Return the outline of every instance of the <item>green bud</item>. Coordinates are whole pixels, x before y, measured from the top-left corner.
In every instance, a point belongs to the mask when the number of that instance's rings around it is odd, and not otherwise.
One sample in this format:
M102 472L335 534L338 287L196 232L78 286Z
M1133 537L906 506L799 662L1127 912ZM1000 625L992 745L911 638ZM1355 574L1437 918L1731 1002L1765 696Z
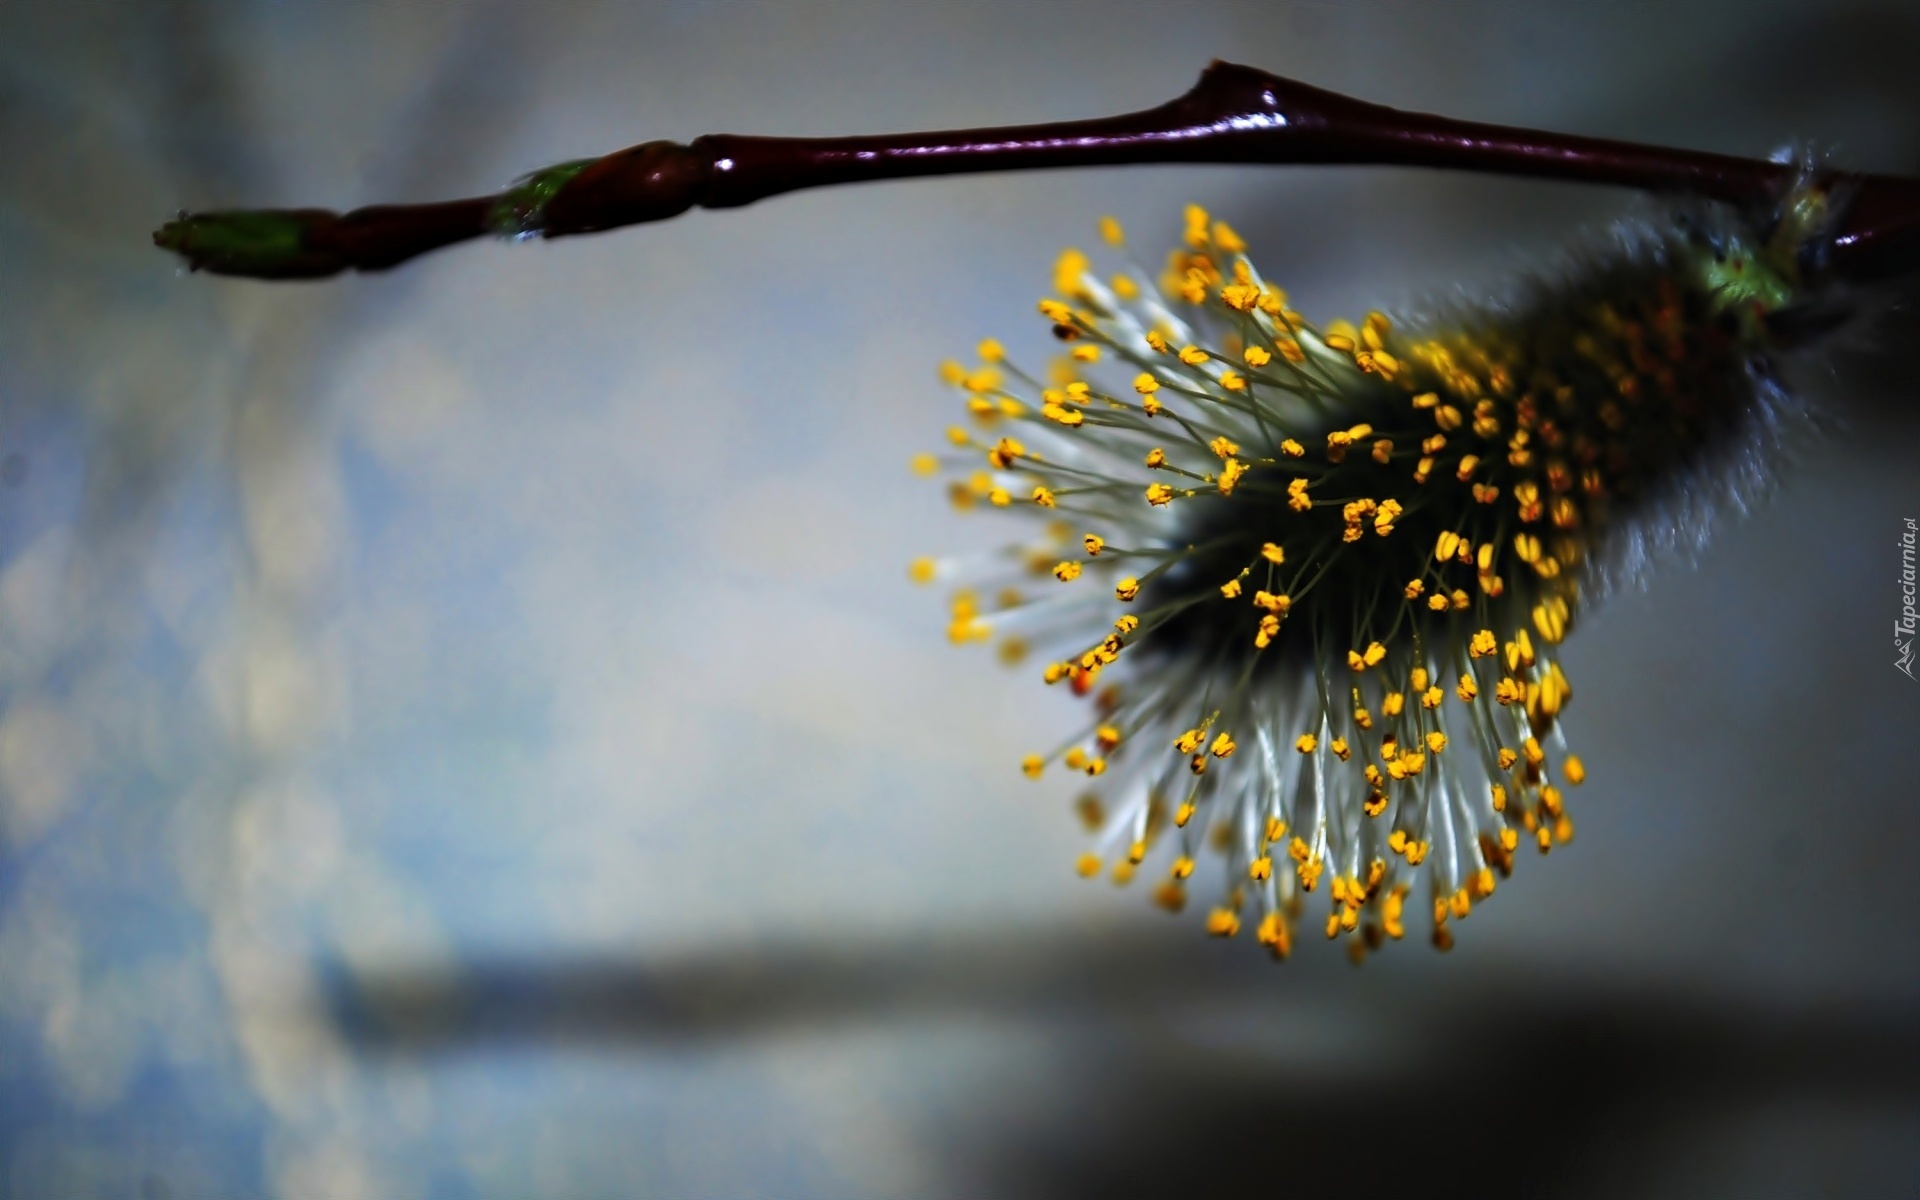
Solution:
M323 210L242 210L236 211L184 214L153 233L154 244L184 257L191 269L221 274L263 278L309 278L335 274L343 268L336 255L309 246L309 232L335 216Z

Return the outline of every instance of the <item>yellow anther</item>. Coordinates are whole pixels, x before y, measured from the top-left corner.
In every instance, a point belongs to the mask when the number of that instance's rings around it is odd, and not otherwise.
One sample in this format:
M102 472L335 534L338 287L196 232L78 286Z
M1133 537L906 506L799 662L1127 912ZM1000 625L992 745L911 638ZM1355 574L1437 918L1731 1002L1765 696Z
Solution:
M1144 339L1152 349L1162 354L1170 352L1170 345L1164 334L1157 330L1151 330L1144 335Z
M1245 377L1230 369L1221 371L1217 381L1221 388L1228 391L1245 391L1248 385Z
M1312 753L1317 747L1318 743L1315 735L1310 733L1301 735L1295 743L1296 750L1303 755Z
M1352 353L1356 347L1353 339L1343 334L1331 333L1323 338L1324 344L1330 349L1340 353Z
M1384 792L1376 787L1369 794L1362 804L1363 812L1370 818L1379 817L1384 811L1388 802L1388 798Z
M1382 643L1376 641L1369 644L1363 654L1365 664L1369 667L1375 666L1382 662L1386 655L1386 649Z
M1545 763L1545 753L1536 737L1529 736L1523 744L1523 750L1528 762L1536 767Z
M1305 450L1302 444L1292 438L1288 438L1283 440L1280 446L1281 453L1287 457L1299 458L1304 456Z
M1115 590L1116 599L1122 602L1130 602L1136 598L1139 593L1141 584L1135 577L1127 577L1118 581Z
M921 453L913 456L910 462L910 467L915 474L922 476L931 476L937 472L939 465L937 457L929 453Z
M1404 511L1400 503L1396 500L1390 498L1381 502L1374 518L1375 530L1379 536L1386 536L1392 532L1396 520Z
M1227 758L1237 749L1237 745L1232 739L1228 733L1222 732L1214 740L1210 748L1211 753L1218 758Z
M1056 261L1054 287L1056 291L1070 296L1078 294L1084 290L1082 279L1088 273L1090 265L1084 254L1077 249L1069 248L1062 252Z
M1189 730L1178 737L1173 744L1175 749L1182 754L1192 754L1196 752L1204 736L1204 730L1196 728Z
M1224 598L1231 599L1238 597L1242 590L1242 582L1238 577L1220 586L1219 591Z
M926 557L914 559L909 567L909 576L914 583L923 585L929 583L936 577L937 567L934 559Z
M1190 877L1195 867L1195 862L1190 856L1180 855L1172 863L1169 873L1171 878L1183 880Z
M1507 802L1507 798L1504 786L1498 783L1492 783L1490 787L1490 800L1493 810L1497 813L1504 812Z
M1134 390L1142 395L1150 395L1160 390L1161 386L1160 382L1152 373L1142 372L1136 376L1133 382Z
M1103 538L1094 533L1088 533L1083 538L1083 545L1089 556L1097 556L1106 544Z
M1568 784L1577 786L1583 783L1586 777L1584 765L1578 756L1569 754L1565 759L1562 768L1562 773Z
M1137 840L1130 844L1127 858L1129 862L1136 865L1143 861L1147 850L1147 846L1145 840Z
M1518 839L1518 832L1510 827L1501 830L1499 837L1500 843L1504 850L1510 853L1517 849Z
M1318 857L1314 856L1299 864L1296 868L1296 874L1303 890L1311 892L1317 883L1323 869L1323 864Z
M1354 711L1355 724L1362 730L1370 730L1373 724L1370 712L1365 707L1356 707Z
M1076 871L1083 878L1091 878L1099 874L1103 865L1101 858L1096 854L1089 852L1079 856L1076 862Z
M1051 685L1057 683L1063 678L1067 677L1071 670L1069 664L1062 662L1056 662L1048 665L1043 672L1043 679L1046 684Z
M1188 245L1195 249L1204 249L1208 243L1208 233L1209 215L1205 209L1197 205L1189 204L1184 208L1185 238Z
M1123 860L1115 863L1110 874L1111 881L1117 886L1127 886L1132 880L1136 872L1136 864L1129 861Z
M1177 881L1170 879L1161 883L1155 890L1152 897L1153 903L1171 913L1178 913L1184 910L1186 899L1186 893L1183 885Z
M1069 352L1070 357L1077 362L1090 363L1097 362L1103 354L1100 345L1089 343L1083 343L1074 346Z
M1366 665L1360 653L1356 651L1350 650L1347 656L1347 661L1351 670L1355 672L1360 672L1364 670Z
M1452 914L1456 919L1465 919L1471 910L1471 900L1464 888L1456 891L1448 898L1446 903Z
M1457 477L1460 482L1467 482L1478 465L1480 461L1477 456L1469 454L1462 457L1457 470Z
M1259 287L1248 284L1232 284L1221 289L1220 298L1229 307L1241 312L1250 312L1256 305L1260 297Z
M1382 712L1390 718L1400 716L1404 707L1404 694L1396 692L1386 694L1382 702Z
M950 359L942 362L939 367L939 375L943 382L953 386L958 386L965 380L967 372L964 366L956 361Z
M1238 254L1246 249L1245 243L1227 223L1217 220L1213 222L1213 242L1218 249L1229 254Z
M966 390L976 393L988 392L997 389L1003 381L1003 375L998 369L990 366L983 366L968 373L960 383Z
M1129 614L1118 618L1114 623L1114 630L1123 635L1129 634L1139 628L1140 623L1139 618Z
M996 363L1002 361L1006 355L1003 345L994 338L989 337L981 341L976 348L977 355L985 363Z
M1121 731L1112 725L1103 724L1096 729L1096 740L1103 750L1111 750L1121 742L1122 738Z
M1336 431L1328 434L1327 441L1327 456L1329 461L1336 463L1343 461L1346 453L1352 443L1351 437L1345 431Z
M1533 623L1543 640L1550 644L1557 644L1564 638L1571 618L1570 606L1563 597L1554 596L1536 605L1532 612Z
M1166 463L1166 456L1164 450L1160 448L1153 448L1145 457L1143 461L1147 467L1157 469L1163 467Z
M1150 505L1159 506L1164 506L1169 504L1174 495L1173 489L1168 485L1156 483L1148 486L1145 491L1145 498Z
M988 498L991 504L998 507L1005 507L1011 504L1011 494L1004 488L995 487L989 491Z
M1044 768L1044 761L1038 754L1029 754L1022 759L1022 772L1030 778L1040 778Z
M1084 423L1085 414L1076 409L1071 409L1058 404L1049 403L1042 405L1041 410L1043 417L1069 427L1077 427Z
M1141 408L1149 418L1156 416L1163 411L1163 405L1153 396L1149 395L1142 398Z
M1436 425L1442 430L1450 432L1460 426L1463 420L1462 415L1458 409L1450 405L1443 405L1434 412Z
M1196 806L1190 801L1181 804L1176 810L1174 818L1175 826L1183 828L1190 821L1196 810Z
M1557 664L1550 664L1546 673L1537 683L1538 692L1529 687L1530 715L1538 723L1541 717L1550 719L1557 715L1571 697L1571 686Z
M1344 739L1334 738L1329 743L1329 750L1342 761L1349 761L1351 754L1350 747Z
M1255 639L1256 649L1265 649L1278 634L1281 622L1279 616L1268 614L1261 618Z
M1421 702L1424 709L1433 710L1439 707L1443 699L1444 694L1439 686L1431 686L1421 695Z
M1289 595L1269 593L1263 590L1258 590L1253 599L1254 605L1277 615L1284 615L1290 610L1291 600Z
M1510 770L1518 760L1518 756L1512 749L1505 747L1499 747L1497 754L1497 763L1501 770Z
M1536 660L1535 652L1529 635L1525 629L1516 631L1514 640L1506 644L1505 651L1509 671L1516 671L1523 667L1532 667Z
M1071 561L1062 561L1055 566L1052 573L1060 582L1070 582L1078 578L1082 571L1081 564Z
M1257 928L1256 936L1259 943L1270 947L1273 953L1283 958L1290 952L1289 937L1286 924L1278 910L1267 914Z
M1249 877L1255 881L1267 881L1271 876L1272 862L1270 857L1264 856L1253 859L1249 865Z
M1031 501L1038 506L1049 508L1056 507L1056 497L1052 490L1044 486L1036 486L1031 495Z
M1205 927L1209 934L1218 937L1231 937L1236 935L1240 928L1240 918L1228 908L1215 908L1209 912Z
M1270 542L1262 544L1261 557L1271 564L1279 565L1285 563L1285 552L1283 546Z
M968 431L959 426L950 426L947 431L947 436L950 442L956 445L964 446L970 443L972 439Z
M1429 685L1429 673L1425 667L1417 666L1411 670L1410 679L1411 690L1417 692L1424 691Z
M1235 459L1227 459L1217 481L1217 487L1222 495L1231 495L1238 482L1245 474L1248 469L1246 465Z
M1247 347L1243 354L1243 358L1247 364L1256 368L1264 366L1271 362L1271 355L1265 348L1255 345Z
M1064 765L1071 770L1083 770L1089 762L1089 756L1081 749L1076 747L1067 751L1063 758Z
M1209 361L1209 355L1204 351L1193 345L1187 345L1180 350L1177 356L1179 361L1188 365L1199 365Z
M1459 535L1451 531L1442 531L1437 538L1434 555L1436 561L1444 562L1453 558L1457 552L1461 542Z
M1130 276L1122 275L1116 275L1110 280L1110 285L1117 296L1123 300L1134 300L1139 294L1139 287Z
M1456 693L1463 702L1471 702L1478 696L1478 685L1472 675L1463 672L1456 687Z
M1124 240L1123 228L1116 218L1109 215L1100 217L1098 224L1098 228L1100 235L1108 244L1117 246L1123 244Z
M1450 607L1455 611L1464 611L1471 607L1471 598L1467 592L1461 589L1455 589L1448 597Z
M1483 628L1472 635L1469 645L1469 651L1470 657L1475 659L1493 655L1497 652L1498 646L1497 640L1491 630Z
M1418 598L1424 592L1424 582L1418 578L1408 582L1404 590L1404 597L1409 600Z
M1389 836L1388 843L1390 850L1397 855L1404 855L1410 843L1407 835L1404 831L1395 829Z
M1219 458L1226 459L1238 454L1240 447L1226 437L1222 436L1214 439L1209 445L1209 449Z
M1425 740L1429 751L1435 754L1443 752L1447 744L1447 739L1444 733L1436 730L1428 733Z

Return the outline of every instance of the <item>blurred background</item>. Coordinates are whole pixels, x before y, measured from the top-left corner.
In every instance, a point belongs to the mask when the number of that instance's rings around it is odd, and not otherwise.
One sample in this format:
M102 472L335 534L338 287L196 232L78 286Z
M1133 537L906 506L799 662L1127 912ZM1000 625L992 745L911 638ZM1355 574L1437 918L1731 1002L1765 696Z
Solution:
M1156 257L1192 200L1230 221L1315 320L1486 287L1628 205L1615 191L1378 169L1115 169L829 189L591 239L448 250L389 275L276 286L185 275L147 237L176 208L419 201L493 190L524 170L645 140L709 133L844 134L1097 116L1159 104L1217 55L1404 108L1746 154L1812 145L1852 167L1920 173L1920 5L1772 0L1678 4L1179 3L308 3L0 4L0 1197L1063 1196L1265 1190L1321 1194L1880 1196L1920 1192L1920 687L1891 668L1902 518L1920 516L1915 322L1902 298L1874 334L1805 378L1840 427L1699 559L1600 609L1567 646L1573 740L1590 767L1573 846L1522 866L1443 957L1407 943L1353 970L1337 947L1307 941L1286 966L1071 871L1081 845L1067 781L1020 779L1017 758L1069 726L1062 698L945 639L941 599L907 584L911 557L997 545L1006 526L958 516L906 466L956 411L934 368L990 333L1037 363L1053 255L1111 212Z

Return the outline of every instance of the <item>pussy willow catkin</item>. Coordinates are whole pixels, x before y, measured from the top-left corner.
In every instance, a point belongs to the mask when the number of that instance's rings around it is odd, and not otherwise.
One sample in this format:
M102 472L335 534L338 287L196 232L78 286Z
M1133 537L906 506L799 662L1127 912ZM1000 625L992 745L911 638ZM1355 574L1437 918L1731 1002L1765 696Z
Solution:
M1065 252L1040 312L1067 349L1044 382L1014 365L993 339L980 344L977 367L944 366L968 409L947 453L914 460L923 475L947 471L957 508L1001 509L1031 526L1026 539L988 558L916 561L913 578L952 584L951 640L998 643L1009 663L1044 654L1040 678L1088 699L1085 728L1022 765L1036 779L1055 764L1096 781L1077 807L1095 842L1077 869L1123 883L1149 871L1156 903L1179 912L1203 847L1224 856L1225 881L1205 928L1224 937L1251 925L1259 942L1285 957L1303 918L1359 956L1403 934L1422 874L1435 947L1511 872L1523 842L1543 853L1574 836L1564 788L1586 777L1560 726L1573 691L1555 652L1610 570L1662 538L1656 523L1697 505L1704 472L1746 470L1791 401L1774 382L1772 317L1797 300L1796 260L1819 205L1798 192L1763 229L1729 220L1673 220L1637 231L1504 306L1410 325L1373 312L1359 323L1308 324L1245 255L1240 237L1196 207L1157 287L1142 271L1100 277L1079 251ZM1110 218L1100 232L1116 248L1123 234Z

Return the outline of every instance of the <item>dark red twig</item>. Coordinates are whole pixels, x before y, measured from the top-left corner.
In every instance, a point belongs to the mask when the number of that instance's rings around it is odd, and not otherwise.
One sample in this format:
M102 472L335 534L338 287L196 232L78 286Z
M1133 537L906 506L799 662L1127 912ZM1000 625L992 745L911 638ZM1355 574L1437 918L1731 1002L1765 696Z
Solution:
M1360 164L1421 166L1559 179L1694 195L1751 208L1774 204L1794 177L1794 168L1772 162L1459 121L1362 102L1244 66L1214 62L1187 94L1151 110L1094 120L1004 128L843 138L772 138L711 134L684 145L661 140L535 174L501 195L431 205L366 207L342 215L324 210L261 210L185 215L154 233L155 243L181 254L194 269L259 278L317 278L349 270L382 270L422 253L491 232L569 236L670 218L693 207L731 208L790 191L833 184L965 173L1121 164ZM1825 248L1828 268L1851 278L1874 278L1920 269L1920 179L1836 173L1832 191L1848 205Z

